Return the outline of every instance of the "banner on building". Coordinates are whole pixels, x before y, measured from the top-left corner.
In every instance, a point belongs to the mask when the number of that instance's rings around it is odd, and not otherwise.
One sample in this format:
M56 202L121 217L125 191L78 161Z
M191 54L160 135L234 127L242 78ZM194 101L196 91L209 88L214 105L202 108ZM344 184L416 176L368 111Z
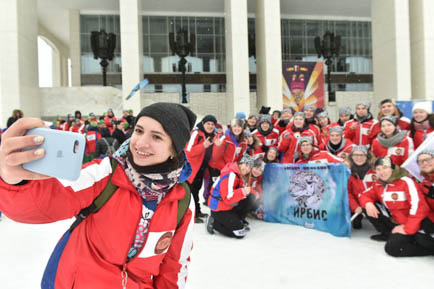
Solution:
M404 116L405 116L411 119L413 115L412 112L413 107L415 103L420 102L425 100L415 100L413 101L396 101L396 104L399 109L403 112ZM434 101L431 101L431 108L433 112L434 110Z
M350 173L349 169L343 164L334 164L267 164L264 174L264 181L263 185L264 193L264 220L270 222L299 225L309 228L331 233L336 236L342 237L349 236L351 228L349 203L347 189L347 184Z
M319 108L324 108L324 67L323 62L314 62L290 61L290 62L282 62L283 106L292 108L295 111L301 111L305 105L313 105Z

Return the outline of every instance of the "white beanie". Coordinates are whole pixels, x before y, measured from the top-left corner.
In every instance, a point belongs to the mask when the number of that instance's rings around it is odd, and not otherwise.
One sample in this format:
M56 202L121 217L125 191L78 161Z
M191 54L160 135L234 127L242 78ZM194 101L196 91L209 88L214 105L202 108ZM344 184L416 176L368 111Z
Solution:
M412 109L413 114L416 109L420 109L425 111L429 114L433 113L432 112L432 102L430 101L422 101L414 103L414 105Z

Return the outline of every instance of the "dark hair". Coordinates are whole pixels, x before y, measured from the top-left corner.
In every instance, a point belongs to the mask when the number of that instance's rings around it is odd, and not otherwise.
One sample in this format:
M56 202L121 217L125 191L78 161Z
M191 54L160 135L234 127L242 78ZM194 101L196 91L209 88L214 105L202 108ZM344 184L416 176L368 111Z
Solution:
M410 137L413 138L414 138L415 132L416 132L415 123L416 122L414 118L414 116L411 120L410 129ZM427 119L426 119L423 121L428 120L431 128L434 128L434 114L428 114Z
M109 129L105 127L101 127L99 130L99 131L101 135L101 137L109 137L111 136L110 131Z

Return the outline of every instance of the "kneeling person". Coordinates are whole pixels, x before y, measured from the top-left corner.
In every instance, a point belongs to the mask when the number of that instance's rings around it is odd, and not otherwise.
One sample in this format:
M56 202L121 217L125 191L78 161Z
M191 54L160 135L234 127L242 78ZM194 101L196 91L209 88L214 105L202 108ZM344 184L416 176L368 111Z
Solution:
M211 215L208 219L206 224L208 232L212 234L214 229L219 232L229 237L242 238L246 235L247 222L244 220L248 213L253 212L257 207L256 198L252 193L253 191L250 185L251 171L254 165L254 159L246 153L239 162L229 163L222 169L220 177L216 181L213 186L210 197L208 201L208 205L211 210Z

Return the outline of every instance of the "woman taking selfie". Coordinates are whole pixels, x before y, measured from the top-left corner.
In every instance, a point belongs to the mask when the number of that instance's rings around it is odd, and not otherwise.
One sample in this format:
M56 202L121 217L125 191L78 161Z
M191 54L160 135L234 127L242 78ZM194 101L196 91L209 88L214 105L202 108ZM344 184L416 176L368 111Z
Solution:
M68 239L62 239L56 248L57 257L53 254L46 269L41 288L69 289L92 288L184 288L192 245L192 232L194 220L194 202L188 201L189 192L182 183L189 177L186 171L190 166L184 160L184 149L196 120L196 115L182 105L167 103L157 103L144 108L138 115L131 139L123 143L113 156L112 160L108 157L87 163L82 169L79 179L73 182L52 178L24 170L21 164L44 157L42 148L21 152L23 148L40 144L44 141L36 135L23 136L27 130L45 125L42 120L30 118L19 119L4 135L0 150L0 208L13 220L24 223L48 223L71 218L90 205L109 183L117 188L111 197L100 210L84 219L70 234ZM185 210L181 211L186 203Z

